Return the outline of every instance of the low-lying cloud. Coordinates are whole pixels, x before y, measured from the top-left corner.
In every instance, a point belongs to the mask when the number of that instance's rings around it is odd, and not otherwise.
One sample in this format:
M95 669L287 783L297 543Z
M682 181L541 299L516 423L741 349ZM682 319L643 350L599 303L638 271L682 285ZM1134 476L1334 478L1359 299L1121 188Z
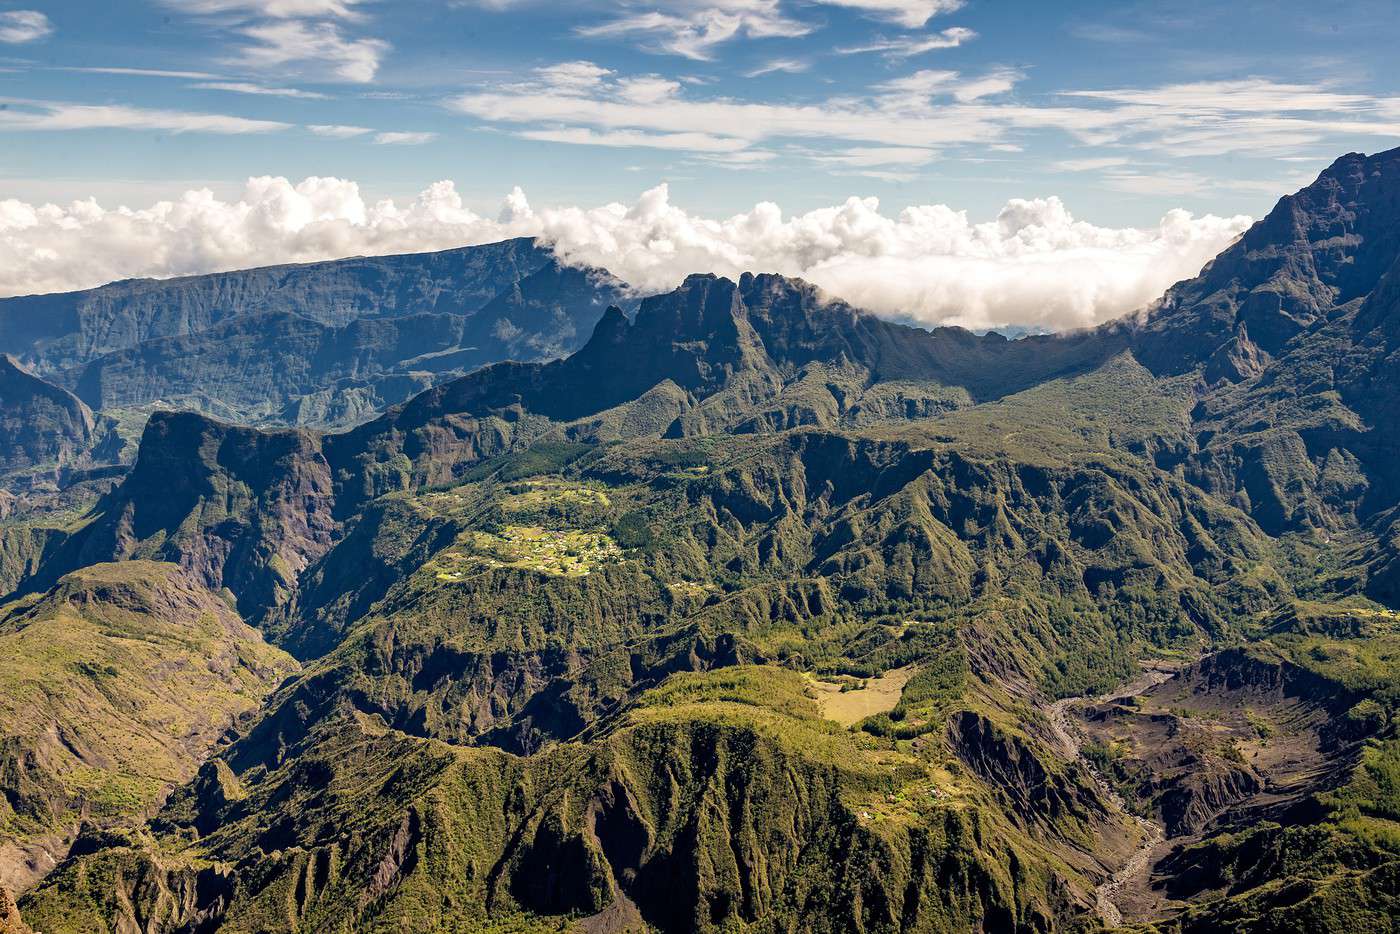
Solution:
M894 214L883 213L876 198L852 198L841 204L789 217L771 202L722 220L698 216L672 204L665 184L645 192L632 204L534 209L519 188L509 195L497 217L482 216L465 207L452 182L438 182L410 202L368 202L354 181L311 177L296 185L283 178L251 178L238 201L219 200L207 188L143 209L104 209L92 199L62 207L0 200L0 295L83 289L121 278L177 276L288 262L442 249L518 236L541 236L570 263L606 267L644 293L672 289L689 273L775 272L803 277L852 303L882 315L927 324L953 323L975 328L1014 325L1055 330L1092 325L1143 307L1177 280L1192 276L1249 225L1250 219L1171 211L1149 228L1107 228L1076 220L1058 197L1009 201L995 218L980 223L945 205L915 206Z

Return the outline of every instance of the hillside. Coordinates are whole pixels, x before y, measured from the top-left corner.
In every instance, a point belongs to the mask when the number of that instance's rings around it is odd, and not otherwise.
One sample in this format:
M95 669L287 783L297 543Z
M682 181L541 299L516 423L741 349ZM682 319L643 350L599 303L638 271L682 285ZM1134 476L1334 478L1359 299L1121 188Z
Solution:
M188 780L225 730L257 708L265 694L296 667L286 655L269 646L216 597L181 578L173 566L142 562L92 566L67 577L45 595L0 605L0 771L5 775L6 794L0 816L5 841L0 850L0 888L23 888L48 872L69 849L81 826L109 826L122 821L134 823L158 806L170 788Z
M781 275L692 276L673 292L602 313L576 351L559 359L496 363L441 382L347 431L245 427L197 413L155 413L122 482L53 522L30 516L8 571L18 593L2 620L82 613L164 618L145 596L80 583L123 573L157 575L247 647L253 631L301 662L228 731L163 771L176 789L100 813L52 872L21 886L24 922L41 931L423 931L555 930L1348 932L1392 929L1400 906L1400 519L1394 436L1400 327L1400 150L1344 157L1147 313L1090 331L1020 339L894 325ZM540 280L486 306L522 322L558 293ZM7 799L21 787L11 769L0 773ZM27 733L16 748L49 748ZM185 665L211 655L192 644Z

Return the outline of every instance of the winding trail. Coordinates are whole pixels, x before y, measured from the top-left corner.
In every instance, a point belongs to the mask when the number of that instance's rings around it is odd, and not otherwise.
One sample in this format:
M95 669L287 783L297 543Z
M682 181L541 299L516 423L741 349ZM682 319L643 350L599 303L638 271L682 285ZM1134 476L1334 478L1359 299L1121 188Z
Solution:
M1153 850L1166 839L1164 828L1154 821L1133 814L1113 786L1083 754L1084 736L1071 722L1068 713L1069 709L1087 702L1108 703L1135 695L1170 679L1175 671L1148 670L1115 691L1093 699L1069 698L1054 702L1046 710L1050 727L1066 757L1078 760L1086 769L1110 804L1139 826L1144 835L1143 842L1117 871L1095 890L1096 909L1107 927L1121 927L1124 918L1118 902L1124 889L1148 869Z

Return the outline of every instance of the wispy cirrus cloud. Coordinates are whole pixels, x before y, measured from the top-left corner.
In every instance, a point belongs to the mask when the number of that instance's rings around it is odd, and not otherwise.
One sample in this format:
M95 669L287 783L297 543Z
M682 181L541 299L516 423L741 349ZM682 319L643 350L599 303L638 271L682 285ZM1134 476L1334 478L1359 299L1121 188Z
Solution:
M477 120L523 131L589 129L612 146L619 140L684 139L684 134L703 134L704 139L740 140L748 146L825 141L834 149L840 146L884 146L947 151L961 147L985 152L1019 152L1035 134L1058 132L1081 145L1151 151L1167 159L1238 152L1281 156L1343 135L1392 139L1400 136L1395 99L1261 79L1070 91L1026 100L1010 95L1025 76L1017 69L999 68L969 76L953 70L925 69L874 84L862 95L848 94L803 102L754 100L706 94L704 86L685 87L650 75L646 80L670 89L666 96L644 99L625 93L631 80L603 70L586 70L587 84L555 85L543 69L530 81L509 82L453 98L448 106ZM565 134L575 143L594 139L588 133Z
M365 135L374 132L371 128L349 125L312 124L307 127L313 134L333 139L349 139Z
M327 17L354 18L358 14L355 8L364 0L165 0L166 4L183 12L203 14L239 13L277 18L304 18Z
M748 148L746 141L698 132L659 133L631 130L595 131L585 127L563 127L565 128L524 130L518 134L521 138L537 141L619 148L649 148L682 151L701 154L735 153ZM761 161L767 161L769 154Z
M347 27L362 24L368 16L361 8L364 0L164 0L165 4L185 14L209 17L215 29L226 30L247 43L229 60L232 64L261 71L311 67L321 70L330 79L358 83L373 82L385 55L391 50L388 41L375 37L351 35Z
M1156 147L1175 157L1222 155L1245 151L1258 155L1284 155L1334 136L1345 135L1391 139L1400 138L1400 99L1337 91L1321 86L1253 78L1239 80L1187 82L1140 88L1127 87L1070 91L1065 97L1101 104L1119 120L1115 126L1094 131L1086 138Z
M619 16L603 23L579 28L579 35L592 38L642 37L651 51L668 53L698 61L707 61L713 58L716 47L739 37L755 39L772 38L798 38L809 34L813 27L782 14L778 0L709 0L699 3L673 0L659 9L654 7L630 9Z
M190 85L195 89L223 91L258 96L269 96L299 99L327 99L328 95L321 93L292 88L259 85L249 82L227 81L209 81Z
M0 42L10 44L22 44L42 40L53 34L54 28L50 20L43 12L32 10L14 10L0 13Z
M3 100L11 106L0 111L0 129L15 131L61 131L105 129L150 130L178 133L196 132L229 135L274 132L290 128L291 124L278 121L251 119L230 115L144 108L121 105L96 105L8 98Z
M770 74L780 73L791 74L799 74L807 72L811 66L810 62L793 59L775 59L745 73L745 77L754 78Z
M119 76L146 77L195 80L219 80L220 76L212 73L201 71L175 70L127 67L62 66L60 70L80 73L101 74Z
M817 0L825 4L856 9L911 29L923 28L935 15L957 11L965 5L965 0Z
M973 30L961 27L951 27L938 32L926 34L914 34L895 37L879 37L862 45L836 48L839 54L879 53L887 58L896 60L914 57L931 51L958 47L976 38L978 34Z
M389 131L377 133L372 141L378 145L422 145L437 139L438 134L434 132Z
M335 23L285 20L248 25L241 28L240 32L254 43L244 48L237 60L240 64L257 69L278 68L294 64L315 63L328 68L331 75L347 82L366 83L374 80L382 59L390 47L386 41L374 38L348 38Z
M635 131L675 138L677 134L701 134L704 138L737 141L746 146L784 139L832 141L923 148L976 140L997 141L1007 130L984 108L960 104L992 93L981 78L963 78L955 72L921 73L901 81L882 84L864 98L845 97L811 104L751 102L724 97L695 98L673 83L663 108L629 93L630 81L610 74L588 88L562 94L543 72L535 83L511 83L490 90L459 96L448 103L451 108L485 121L517 126L519 132L539 133L540 129L588 128L595 131Z

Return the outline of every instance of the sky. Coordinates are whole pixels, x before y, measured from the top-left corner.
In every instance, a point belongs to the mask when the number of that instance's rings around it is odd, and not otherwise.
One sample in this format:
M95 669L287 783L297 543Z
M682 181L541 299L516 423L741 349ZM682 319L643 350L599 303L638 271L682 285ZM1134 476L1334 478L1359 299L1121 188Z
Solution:
M1063 328L1095 323L1144 305L1174 280L1191 274L1285 193L1305 185L1340 154L1400 146L1400 11L1395 0L1103 2L1002 0L17 0L0 0L0 295L66 290L131 276L163 276L347 255L441 248L510 235L546 236L571 261L606 266L645 292L672 287L686 272L778 271L805 277L876 312L919 322Z

